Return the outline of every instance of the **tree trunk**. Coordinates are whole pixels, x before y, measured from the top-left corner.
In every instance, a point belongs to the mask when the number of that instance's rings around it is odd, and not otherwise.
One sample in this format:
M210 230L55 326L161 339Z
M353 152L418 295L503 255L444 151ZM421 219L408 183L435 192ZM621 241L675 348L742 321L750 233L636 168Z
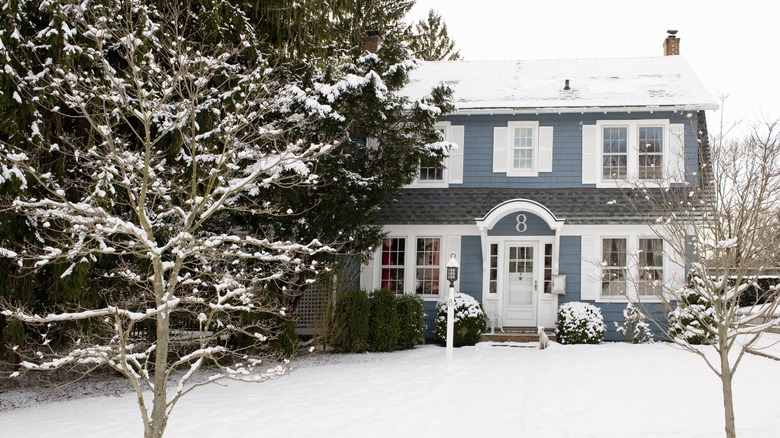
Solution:
M733 400L732 381L733 377L728 358L728 352L721 351L721 377L724 409L725 421L725 430L727 438L736 438L736 432Z
M169 315L168 312L161 312L156 319L156 326L157 328L156 339L157 344L155 354L153 401L151 421L148 428L145 432L145 438L162 438L164 430L167 425L167 366L170 335Z

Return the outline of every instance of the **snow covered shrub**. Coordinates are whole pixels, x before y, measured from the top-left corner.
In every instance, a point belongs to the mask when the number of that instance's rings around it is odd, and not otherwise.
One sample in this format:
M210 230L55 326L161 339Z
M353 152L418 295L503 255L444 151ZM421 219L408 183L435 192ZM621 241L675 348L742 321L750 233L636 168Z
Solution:
M454 299L454 336L453 343L455 347L467 345L474 345L479 342L486 323L484 312L480 303L471 296L466 294L458 293ZM436 303L437 315L434 335L437 343L442 344L446 344L447 320L447 298L444 297Z
M425 329L423 300L417 295L405 294L398 297L397 309L400 327L399 328L399 334L397 346L398 349L410 349L419 344L423 343Z
M559 307L558 311L556 332L558 341L564 344L597 344L601 342L606 329L600 309L590 304L581 302L565 303Z
M332 345L335 351L353 353L365 352L367 346L369 329L369 319L371 307L367 293L363 290L351 290L343 293L337 299L330 336Z
M702 280L693 277L689 286L677 293L677 306L668 315L669 338L682 340L687 343L695 345L712 343L715 339L716 335L713 328L716 324L713 315L712 304L707 300L696 290L696 284Z
M371 295L371 306L369 321L368 349L372 351L378 351L382 352L391 351L395 349L397 345L399 336L399 320L397 310L397 305L398 299L395 293L388 290L381 289L374 291Z
M615 321L616 331L624 336L625 342L630 342L635 344L640 343L653 342L653 335L649 325L645 321L645 317L643 313L631 303L628 303L623 313L625 320L625 325L621 326Z

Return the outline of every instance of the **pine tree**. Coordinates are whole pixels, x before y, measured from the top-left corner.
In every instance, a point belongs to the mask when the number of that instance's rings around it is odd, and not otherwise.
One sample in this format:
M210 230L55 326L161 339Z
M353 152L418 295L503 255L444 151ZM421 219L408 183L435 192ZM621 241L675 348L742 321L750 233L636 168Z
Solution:
M407 28L407 36L409 43L409 47L415 57L427 61L453 61L461 59L459 51L455 49L455 42L449 38L446 23L444 23L441 16L435 11L431 9L428 16L427 20L420 20L415 24Z

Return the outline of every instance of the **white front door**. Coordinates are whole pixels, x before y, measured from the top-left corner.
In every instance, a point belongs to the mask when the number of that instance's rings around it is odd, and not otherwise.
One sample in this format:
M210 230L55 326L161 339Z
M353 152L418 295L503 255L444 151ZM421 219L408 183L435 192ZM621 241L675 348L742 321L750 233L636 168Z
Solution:
M507 243L504 264L506 273L503 304L503 326L508 327L535 327L537 321L536 314L537 288L538 284L537 273L539 272L537 266L538 244L515 243Z

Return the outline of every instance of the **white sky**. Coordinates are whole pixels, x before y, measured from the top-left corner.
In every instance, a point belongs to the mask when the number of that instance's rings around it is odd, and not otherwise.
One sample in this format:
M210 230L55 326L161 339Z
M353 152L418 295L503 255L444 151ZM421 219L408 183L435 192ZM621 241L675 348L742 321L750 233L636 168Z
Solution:
M429 8L437 10L446 22L450 34L465 60L601 58L663 56L662 44L668 29L677 29L681 52L716 99L723 95L728 95L723 111L727 124L740 120L747 124L766 119L773 120L780 117L780 60L778 56L780 3L772 0L689 0L681 1L657 0L650 2L599 0L542 0L536 1L510 0L418 0L411 15L415 20L427 16ZM722 111L709 111L708 117L711 133L717 133ZM747 129L743 125L734 133L742 133Z

